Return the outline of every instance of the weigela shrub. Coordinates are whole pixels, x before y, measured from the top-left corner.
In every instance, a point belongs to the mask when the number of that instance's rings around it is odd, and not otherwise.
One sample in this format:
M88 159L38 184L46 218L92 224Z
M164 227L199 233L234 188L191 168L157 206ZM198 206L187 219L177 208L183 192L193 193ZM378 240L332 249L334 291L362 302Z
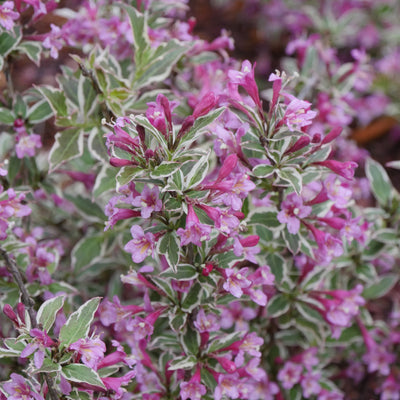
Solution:
M232 59L233 41L226 31L210 43L196 36L186 1L76 2L63 9L57 1L4 1L0 6L0 122L1 126L0 201L0 240L2 305L0 399L134 399L157 400L166 399L331 400L364 398L400 399L398 270L400 233L400 193L393 187L385 169L350 139L351 128L368 124L377 116L399 114L392 86L400 85L393 76L399 67L393 62L399 49L391 45L400 28L393 17L399 9L397 2L337 2L334 8L311 1L301 7L297 1L247 2L244 17L271 21L262 26L271 42L281 32L288 32L287 56L282 58L282 69L259 75L253 62ZM50 59L58 60L58 72L31 85L25 71L39 71Z

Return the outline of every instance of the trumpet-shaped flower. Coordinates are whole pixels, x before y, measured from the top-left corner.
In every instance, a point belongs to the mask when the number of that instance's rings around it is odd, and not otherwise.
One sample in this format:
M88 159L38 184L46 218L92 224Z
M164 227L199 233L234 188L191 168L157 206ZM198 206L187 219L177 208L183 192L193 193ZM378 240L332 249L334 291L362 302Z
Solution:
M132 254L132 259L135 263L139 263L143 261L146 257L152 254L154 249L155 236L151 233L145 233L141 227L137 225L133 225L131 228L131 234L133 238L125 245L124 250Z

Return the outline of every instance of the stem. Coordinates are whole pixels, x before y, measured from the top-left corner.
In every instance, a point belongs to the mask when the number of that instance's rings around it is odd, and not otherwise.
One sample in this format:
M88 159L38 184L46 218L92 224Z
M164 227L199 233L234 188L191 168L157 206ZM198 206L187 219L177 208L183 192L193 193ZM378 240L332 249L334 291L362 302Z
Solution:
M21 272L15 262L4 249L0 246L0 255L4 260L6 264L8 271L12 274L13 278L17 285L21 294L22 302L27 310L30 318L32 328L37 328L37 322L33 306L34 306L35 302L30 296L24 284ZM59 398L54 382L53 378L47 373L43 373L44 378L47 384L48 390L49 395L51 400L59 400Z
M98 95L103 96L104 94L100 87L96 78L93 73L93 71L89 70L81 63L79 63L79 67L81 71L83 76L88 77L95 91ZM111 111L103 100L100 104L101 109L103 116L107 119L105 120L110 121L114 118L115 119L116 117L112 110Z
M4 249L0 247L0 256L4 259L7 268L12 275L14 280L18 287L21 295L22 302L28 311L29 316L31 321L31 325L34 329L37 325L36 318L33 307L35 303L29 294L24 284L21 273L14 260L9 257L8 253Z

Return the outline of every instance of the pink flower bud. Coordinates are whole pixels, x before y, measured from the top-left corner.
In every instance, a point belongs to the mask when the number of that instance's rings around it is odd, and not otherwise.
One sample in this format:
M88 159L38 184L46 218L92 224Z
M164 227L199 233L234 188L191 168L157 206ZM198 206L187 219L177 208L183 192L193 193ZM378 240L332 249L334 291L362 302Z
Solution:
M16 315L12 308L9 304L5 304L3 308L3 312L12 322L18 326L19 326L19 323Z
M223 164L220 170L217 178L215 182L220 182L230 174L236 166L237 164L238 158L236 154L231 154L225 159Z
M195 107L194 111L193 112L193 117L196 119L207 114L209 112L215 107L217 103L217 99L216 95L212 92L208 92L201 98L199 102Z
M337 138L341 133L342 132L342 128L340 127L335 127L325 136L321 143L321 145L323 145L331 142Z
M234 362L224 357L214 357L220 364L224 370L228 372L229 373L234 373L236 370L236 366Z

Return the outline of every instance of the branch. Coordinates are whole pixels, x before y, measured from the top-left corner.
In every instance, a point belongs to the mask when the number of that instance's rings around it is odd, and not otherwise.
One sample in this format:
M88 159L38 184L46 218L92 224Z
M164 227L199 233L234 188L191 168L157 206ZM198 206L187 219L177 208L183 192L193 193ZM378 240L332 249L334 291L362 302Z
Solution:
M30 318L31 324L33 328L37 327L37 322L34 309L35 302L30 296L27 290L23 281L21 273L18 267L15 262L4 249L0 246L0 255L4 260L6 264L8 271L12 274L13 278L19 289L21 296L22 302L27 310ZM48 388L48 392L51 400L59 400L59 398L54 382L53 378L47 373L43 373Z
M100 87L96 78L94 75L93 71L87 69L83 64L84 63L78 63L83 76L88 77L97 95L105 97L104 96L104 94ZM104 100L100 103L101 110L103 115L106 119L107 121L111 121L111 120L116 118L116 117L112 110L109 109Z
M8 271L12 274L13 278L19 289L21 296L22 302L27 310L31 321L31 325L34 329L37 325L36 318L33 307L35 303L29 294L24 284L21 273L15 262L8 254L4 249L0 247L0 255L4 260L6 264Z

